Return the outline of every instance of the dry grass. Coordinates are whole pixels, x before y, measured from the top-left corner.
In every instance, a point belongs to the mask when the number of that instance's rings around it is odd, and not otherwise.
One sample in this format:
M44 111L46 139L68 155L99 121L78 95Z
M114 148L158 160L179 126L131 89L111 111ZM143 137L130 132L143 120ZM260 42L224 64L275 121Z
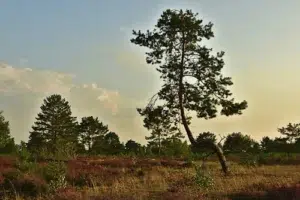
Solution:
M172 199L172 200L179 199L185 200L192 199L259 199L274 199L275 194L277 199L293 199L300 199L300 184L300 174L299 165L282 165L251 167L247 167L232 163L231 168L231 174L225 177L221 173L218 163L212 162L207 164L209 170L214 181L214 187L207 190L201 188L192 180L195 175L195 168L184 166L182 162L178 161L140 159L140 160L125 158L93 158L87 159L82 158L68 162L68 172L67 176L69 184L67 188L58 190L54 196L38 197L39 200L46 199L65 200L70 199L117 200ZM5 171L5 166L11 168L10 162L5 162L1 169ZM21 200L25 199L18 196L14 199Z

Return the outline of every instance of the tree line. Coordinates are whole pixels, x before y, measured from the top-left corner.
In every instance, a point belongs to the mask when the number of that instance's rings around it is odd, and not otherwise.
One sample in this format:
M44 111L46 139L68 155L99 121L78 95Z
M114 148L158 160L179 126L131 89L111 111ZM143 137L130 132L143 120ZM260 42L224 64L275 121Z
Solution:
M148 128L152 130L151 135L144 138L148 141L147 145L143 145L131 139L125 142L121 142L117 133L110 131L108 126L100 121L98 117L91 116L83 117L78 122L77 117L72 115L71 107L68 101L59 94L54 94L45 98L31 130L29 134L29 139L26 143L22 141L20 145L16 145L10 131L9 122L5 120L3 112L0 112L0 154L6 154L13 153L21 146L25 147L31 154L37 158L47 155L49 158L58 157L71 157L79 154L86 155L124 155L147 156L164 156L183 157L198 153L207 153L211 152L210 144L218 142L217 137L214 133L208 132L200 133L196 138L197 145L193 146L188 144L184 139L184 135L176 129L170 128L171 124L162 114L159 118L155 113ZM225 154L246 153L251 153L256 154L262 152L270 153L275 152L300 153L300 124L293 124L289 123L286 127L278 128L279 133L283 136L272 139L268 137L264 137L259 143L249 136L239 132L229 134L225 137L223 142L218 144L223 150Z
M277 130L285 137L272 139L265 137L260 143L256 142L248 136L240 133L233 133L229 135L221 142L216 140L216 136L212 133L205 132L195 137L190 128L191 120L191 112L195 113L197 118L207 120L222 115L226 116L241 115L244 110L248 108L247 101L236 101L230 89L233 84L231 77L226 77L221 74L225 64L223 59L225 51L215 52L202 42L215 38L212 21L205 24L192 10L165 9L162 13L153 29L144 31L134 29L130 41L134 45L147 48L146 63L156 68L163 83L159 91L155 94L144 108L138 108L137 112L144 118L144 127L151 131L151 136L145 139L149 140L147 145L141 145L131 139L124 144L120 142L117 133L111 132L108 127L93 116L82 118L80 122L72 115L69 103L59 95L53 95L45 99L43 104L30 133L29 140L25 147L33 154L41 154L45 152L62 155L79 153L96 154L118 154L128 152L143 155L171 155L175 156L190 152L211 152L217 155L224 174L229 172L225 154L239 152L255 152L259 151L270 152L276 151L293 152L299 152L299 124L291 124ZM182 140L183 134L180 129L182 125L190 144ZM8 137L5 141L9 144L13 141Z

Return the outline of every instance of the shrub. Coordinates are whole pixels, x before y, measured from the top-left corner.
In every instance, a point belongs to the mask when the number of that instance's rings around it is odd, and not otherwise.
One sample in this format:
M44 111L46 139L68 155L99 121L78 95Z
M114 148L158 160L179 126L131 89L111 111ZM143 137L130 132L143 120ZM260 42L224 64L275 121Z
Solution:
M49 164L44 167L43 166L42 172L43 176L48 183L49 183L50 189L51 190L53 191L59 188L63 188L66 187L67 183L66 178L66 170L67 170L65 165L64 162L50 162Z
M16 164L16 168L22 172L24 173L29 172L34 172L36 171L38 167L37 163L28 161L26 160L22 161L18 161Z
M192 154L188 155L187 157L185 157L184 161L185 159L186 165L187 166L189 166L190 167L194 165L194 160Z
M46 192L47 192L48 188L46 182L42 179L39 177L34 175L26 174L21 178L17 180L13 181L13 183L17 192L26 196L33 197L35 197Z
M252 167L258 166L260 164L259 161L259 156L251 154L241 154L239 162L239 164L247 166Z
M3 177L6 179L11 181L19 179L22 175L22 174L19 170L11 168L3 172L2 173Z
M21 195L31 197L35 197L39 195L48 191L48 188L46 182L41 178L35 175L31 174L26 174L22 175L19 171L15 170L4 174L4 179L5 177L3 184L2 184L4 189L10 193L17 193Z
M213 186L214 186L214 181L209 172L205 170L204 170L199 166L195 166L196 176L195 174L194 180L196 184L200 187L204 189L207 189Z
M31 154L30 153L24 144L22 145L21 143L21 145L17 152L16 151L17 157L18 157L20 161L29 161L31 157Z

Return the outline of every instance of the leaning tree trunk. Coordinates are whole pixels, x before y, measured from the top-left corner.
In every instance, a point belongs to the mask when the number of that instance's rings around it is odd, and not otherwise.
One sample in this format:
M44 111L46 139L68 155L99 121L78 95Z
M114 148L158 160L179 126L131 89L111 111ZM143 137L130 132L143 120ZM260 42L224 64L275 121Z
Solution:
M227 175L229 171L227 163L226 158L221 147L217 144L213 142L213 147L212 147L214 151L217 155L223 171L225 175Z
M178 93L179 97L179 101L180 111L181 115L182 123L188 136L189 140L193 146L196 146L197 144L188 125L188 123L185 115L185 111L183 105L183 92L184 94L183 78L184 70L183 72L184 59L185 49L184 32L183 34L182 32L183 36L182 52L181 59L181 65L179 81L179 91ZM212 145L212 149L217 155L223 171L225 175L228 174L229 171L227 163L226 158L224 155L223 151L219 145L213 142Z
M229 170L227 163L226 158L221 147L217 144L213 142L212 144L212 148L215 153L217 154L220 164L225 175L228 174ZM180 107L181 113L182 122L187 134L190 141L193 146L196 146L197 144L188 125L184 112L184 107L183 109L182 103Z

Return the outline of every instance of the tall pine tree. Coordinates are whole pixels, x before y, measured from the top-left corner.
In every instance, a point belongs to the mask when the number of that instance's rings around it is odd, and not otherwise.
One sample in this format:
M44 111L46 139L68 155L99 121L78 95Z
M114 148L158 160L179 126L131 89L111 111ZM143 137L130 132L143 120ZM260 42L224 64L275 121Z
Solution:
M197 14L189 10L185 10L166 9L161 15L153 29L144 32L133 30L133 34L132 43L143 47L147 47L149 51L146 52L146 62L156 66L156 70L160 73L160 78L164 81L160 90L156 95L163 108L169 111L169 117L174 119L174 123L181 123L192 145L196 147L197 143L190 128L191 119L188 112L194 111L197 117L207 119L215 118L218 112L223 115L228 116L236 114L242 114L242 111L247 108L247 101L237 102L232 96L232 94L228 87L233 84L230 77L224 77L222 74L222 69L224 65L223 57L225 53L222 51L214 54L211 48L206 47L203 43L205 39L209 40L215 36L212 29L213 24L210 22L207 24L203 24L203 20L197 18ZM228 166L222 150L216 143L212 143L211 147L218 157L224 173L228 173ZM150 102L151 109L148 109L149 105L145 108L138 111L146 118L155 108L155 101Z
M72 117L71 109L69 104L60 94L54 94L45 98L41 107L41 112L37 116L29 136L28 147L31 151L36 152L40 151L41 147L45 147L49 152L56 153L60 148L59 144L75 144L76 146L77 140L78 127L76 117Z

